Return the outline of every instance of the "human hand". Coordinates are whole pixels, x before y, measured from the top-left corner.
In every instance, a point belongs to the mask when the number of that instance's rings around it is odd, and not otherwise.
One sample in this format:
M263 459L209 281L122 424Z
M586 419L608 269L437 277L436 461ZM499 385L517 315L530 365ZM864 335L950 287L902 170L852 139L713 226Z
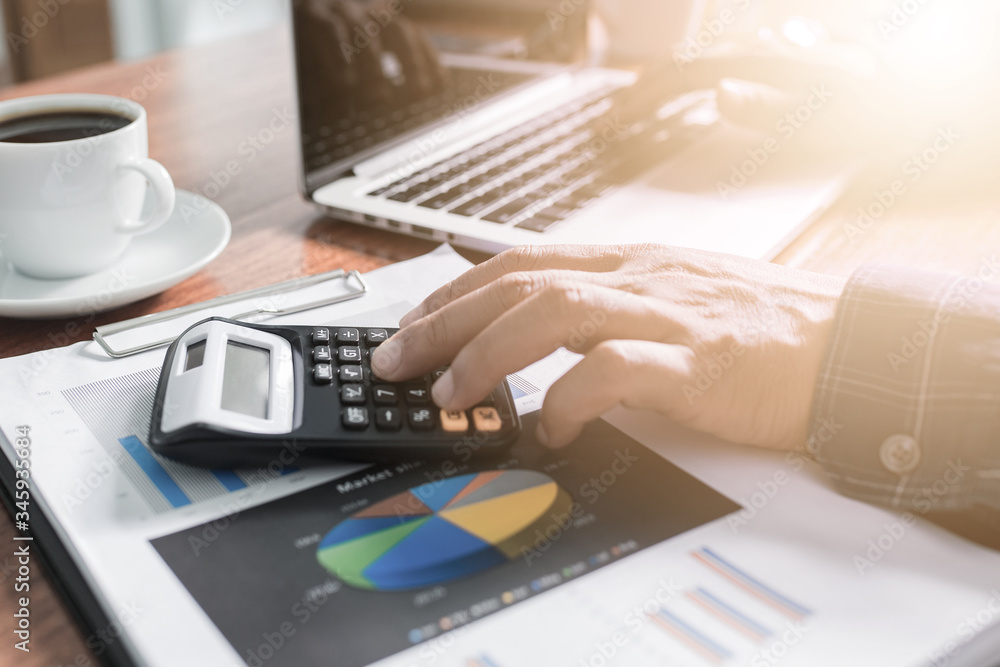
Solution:
M698 90L714 90L720 118L732 125L774 134L783 122L794 129L795 141L808 151L820 154L869 154L874 150L895 151L914 131L906 125L909 118L893 99L893 87L885 80L878 60L871 52L854 45L832 44L810 48L796 47L772 40L717 46L713 52L688 61L677 59L650 64L641 71L634 85L618 90L610 109L596 125L613 118L618 126L630 127L648 121L666 103L687 92Z
M584 424L617 405L657 411L682 424L740 443L787 449L805 444L813 391L845 280L727 255L656 245L614 246L569 246L525 246L503 252L436 291L400 321L401 330L376 350L371 363L376 374L389 381L405 380L450 363L450 368L431 388L435 402L445 409L469 409L506 377L563 346L584 354L583 360L549 389L542 410L537 438L550 446L566 445L578 435Z

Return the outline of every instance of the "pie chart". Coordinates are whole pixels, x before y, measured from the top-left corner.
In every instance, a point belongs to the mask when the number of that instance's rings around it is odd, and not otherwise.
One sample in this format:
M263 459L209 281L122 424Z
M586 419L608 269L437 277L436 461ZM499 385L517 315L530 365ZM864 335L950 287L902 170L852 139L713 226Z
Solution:
M378 591L395 591L436 585L480 572L521 557L523 548L530 548L538 538L537 532L566 522L573 500L551 477L535 471L513 469L464 475L415 487L364 508L344 520L327 533L318 547L317 558L320 564L343 582L355 588Z

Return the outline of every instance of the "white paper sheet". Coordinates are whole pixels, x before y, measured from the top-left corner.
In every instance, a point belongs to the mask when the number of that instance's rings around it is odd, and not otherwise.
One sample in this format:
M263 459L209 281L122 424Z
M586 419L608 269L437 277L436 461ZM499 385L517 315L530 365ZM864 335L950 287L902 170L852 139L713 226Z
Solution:
M847 499L834 492L814 466L782 454L732 446L672 426L655 415L614 411L608 418L616 426L746 507L746 511L705 525L378 663L387 666L433 665L475 667L646 665L945 665L958 665L973 657L966 640L1000 635L1000 554L976 546L918 519L916 525L904 526L898 514ZM18 425L31 427L32 512L45 511L100 594L108 616L128 618L124 640L149 665L242 665L241 659L151 546L148 540L215 520L217 531L206 530L204 538L210 544L243 510L359 470L359 465L219 474L164 462L169 480L152 478L128 448L143 446L126 437L141 434L146 400L165 350L110 361L92 342L69 347L0 361L0 426L10 442ZM362 299L273 321L301 324L395 325L399 317L434 289L467 269L469 264L445 246L430 255L369 273L372 292ZM546 387L578 358L562 351L510 378L521 413L539 408ZM15 456L9 442L4 442L4 455Z

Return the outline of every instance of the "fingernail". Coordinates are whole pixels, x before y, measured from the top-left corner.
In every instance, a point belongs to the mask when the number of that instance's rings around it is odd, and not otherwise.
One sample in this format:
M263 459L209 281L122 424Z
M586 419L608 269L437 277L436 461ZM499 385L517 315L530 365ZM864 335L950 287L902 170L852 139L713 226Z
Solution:
M450 404L455 392L453 373L449 370L442 375L432 386L432 397L435 403L443 408L447 408Z
M371 361L372 369L376 374L385 379L390 379L390 376L400 367L402 352L402 345L394 340L390 339L375 349Z
M550 442L549 437L543 425L539 423L536 428L535 433L536 440L545 446L549 446Z

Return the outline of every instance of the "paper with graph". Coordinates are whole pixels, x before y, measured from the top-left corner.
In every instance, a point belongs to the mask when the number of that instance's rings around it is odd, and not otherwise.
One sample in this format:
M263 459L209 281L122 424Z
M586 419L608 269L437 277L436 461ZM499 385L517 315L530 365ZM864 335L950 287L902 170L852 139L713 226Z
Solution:
M252 470L198 469L154 455L144 444L163 349L114 361L88 343L0 361L0 423L7 458L18 426L30 426L32 437L33 504L55 524L112 618L131 605L142 609L121 639L142 662L152 665L198 664L275 666L312 664L471 667L647 665L765 665L920 664L934 662L949 641L958 646L947 664L963 665L966 618L981 618L973 639L997 632L1000 615L982 616L1000 602L1000 556L919 521L912 526L893 513L845 499L830 489L813 465L777 453L738 448L678 429L657 416L616 411L567 450L549 452L526 438L503 461L463 461L451 468L432 464L296 466L294 460ZM355 301L273 320L299 324L393 325L412 305L468 268L469 263L445 247L427 256L369 273L371 293ZM512 392L529 429L548 386L579 358L562 350L510 378ZM327 284L289 296L306 302L322 297Z

